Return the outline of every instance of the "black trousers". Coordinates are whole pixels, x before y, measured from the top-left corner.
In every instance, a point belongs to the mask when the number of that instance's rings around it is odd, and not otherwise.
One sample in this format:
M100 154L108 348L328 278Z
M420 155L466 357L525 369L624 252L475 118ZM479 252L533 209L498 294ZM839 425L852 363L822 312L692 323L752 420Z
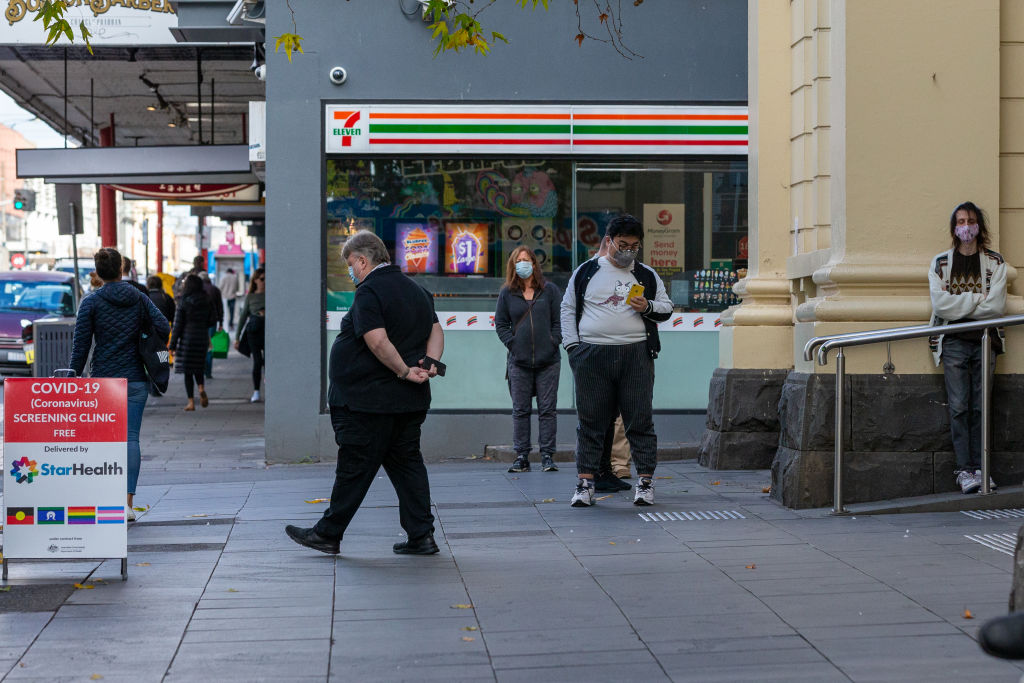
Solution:
M420 435L426 412L390 414L376 414L351 411L346 407L331 406L331 419L339 449L335 483L332 491L330 506L314 528L323 537L340 540L382 465L399 498L400 523L410 539L415 540L434 532L434 518L430 510L430 493L428 476L420 449Z

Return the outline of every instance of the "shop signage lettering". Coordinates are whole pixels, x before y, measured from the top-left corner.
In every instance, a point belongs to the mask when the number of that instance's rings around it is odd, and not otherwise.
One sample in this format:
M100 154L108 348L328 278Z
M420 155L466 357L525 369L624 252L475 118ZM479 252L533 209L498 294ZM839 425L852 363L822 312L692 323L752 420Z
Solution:
M115 6L130 9L163 13L175 14L175 10L169 0L65 0L68 8L85 6L90 8L95 17L105 13ZM35 13L41 9L44 0L9 0L5 15L10 25L22 20L28 12Z

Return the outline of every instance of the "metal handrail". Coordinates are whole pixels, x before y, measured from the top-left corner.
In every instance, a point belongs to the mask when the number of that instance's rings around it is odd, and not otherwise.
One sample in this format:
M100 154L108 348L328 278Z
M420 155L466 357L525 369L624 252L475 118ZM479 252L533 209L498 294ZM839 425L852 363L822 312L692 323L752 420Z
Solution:
M990 378L992 357L990 347L990 329L994 327L1008 327L1024 324L1024 314L985 320L936 326L919 326L883 329L863 332L812 338L804 347L805 360L811 360L810 356L818 346L817 360L820 365L827 365L829 350L837 349L836 364L834 495L833 515L847 512L842 503L843 436L845 400L844 392L845 380L845 357L843 350L847 347L933 336L931 335L975 331L982 330L982 396L982 428L981 439L982 475L981 494L990 494L989 477Z

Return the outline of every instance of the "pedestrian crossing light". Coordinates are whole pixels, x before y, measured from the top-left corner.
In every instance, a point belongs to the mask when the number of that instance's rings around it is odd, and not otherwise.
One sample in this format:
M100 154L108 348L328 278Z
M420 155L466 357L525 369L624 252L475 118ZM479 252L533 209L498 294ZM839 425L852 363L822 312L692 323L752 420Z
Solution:
M17 189L14 194L13 207L16 210L29 212L35 210L35 191L24 189Z

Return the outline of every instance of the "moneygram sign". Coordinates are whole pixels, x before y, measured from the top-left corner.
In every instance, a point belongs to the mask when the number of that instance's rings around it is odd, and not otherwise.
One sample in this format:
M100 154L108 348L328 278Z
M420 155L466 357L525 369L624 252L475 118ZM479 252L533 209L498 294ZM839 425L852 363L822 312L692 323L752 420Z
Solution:
M126 379L69 379L8 378L5 383L4 428L4 451L9 467L4 494L4 519L14 520L4 528L4 554L7 559L60 558L123 558L127 556L126 511L127 432Z

